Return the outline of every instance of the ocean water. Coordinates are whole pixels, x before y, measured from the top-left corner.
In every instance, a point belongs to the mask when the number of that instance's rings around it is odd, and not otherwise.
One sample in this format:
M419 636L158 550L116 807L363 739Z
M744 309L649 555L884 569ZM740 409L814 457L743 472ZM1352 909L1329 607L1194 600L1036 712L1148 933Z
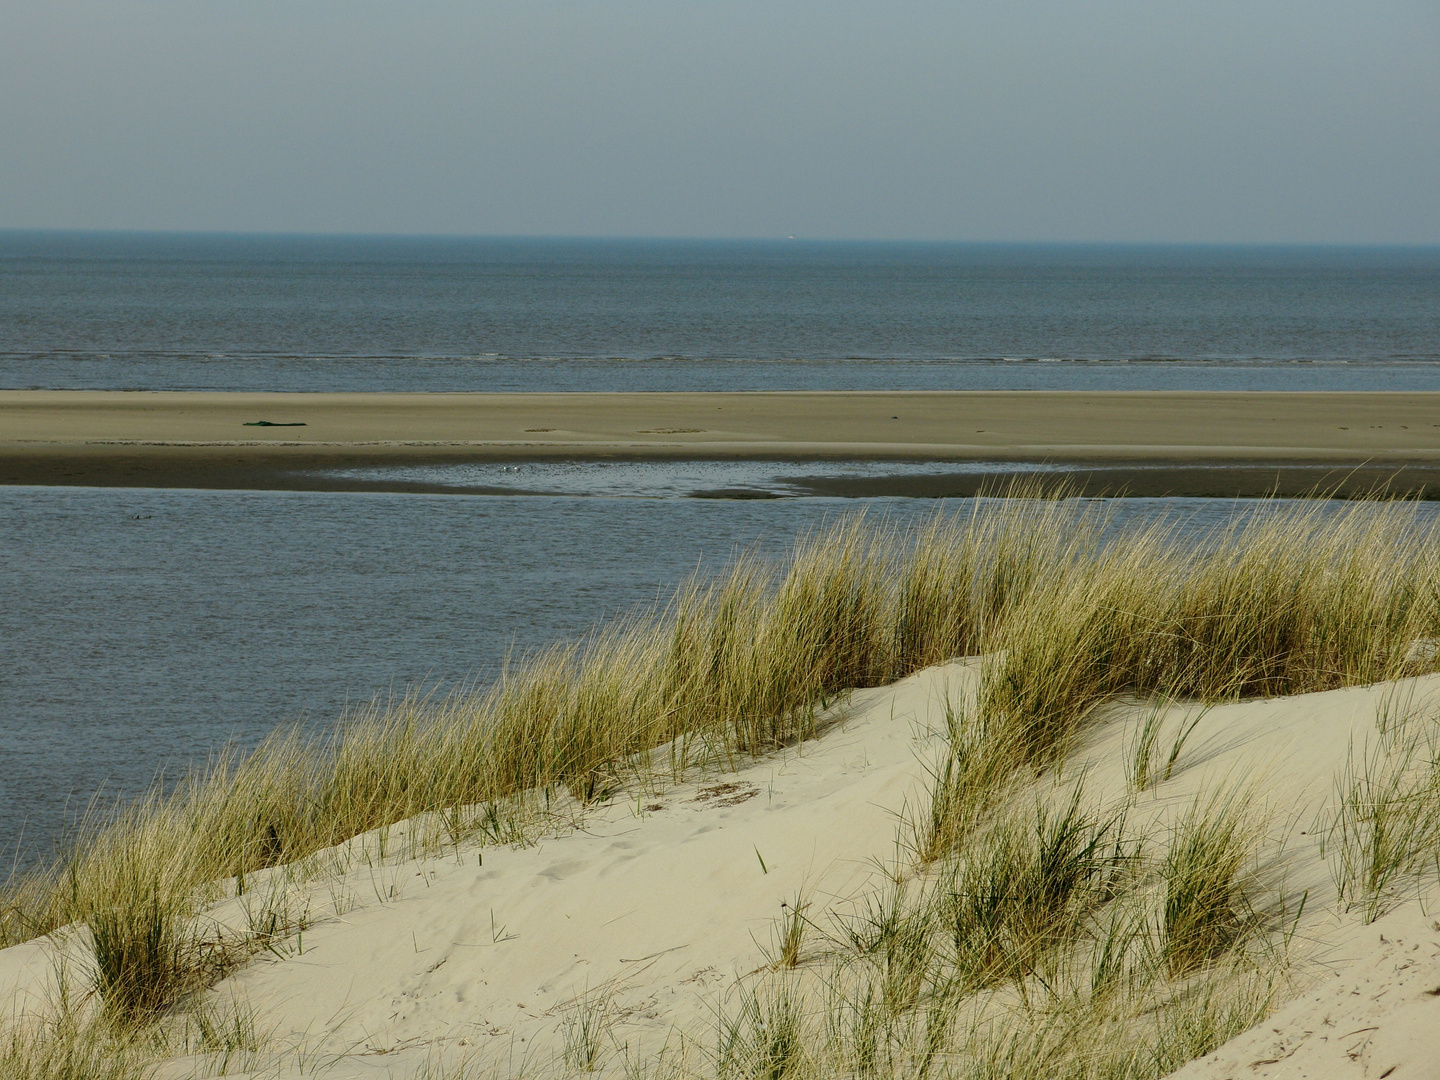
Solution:
M1083 388L1092 389L1435 389L1440 382L1440 248L1243 248L765 242L601 241L411 238L272 237L0 231L0 387L355 391L660 390Z
M575 635L606 618L664 596L688 574L723 565L737 550L776 555L803 529L853 507L846 499L795 499L773 502L644 497L519 496L474 498L425 495L0 487L0 792L0 844L42 852L96 791L133 795L163 770L172 775L231 740L248 747L280 724L332 722L350 704L416 687L443 688L492 675L505 655ZM887 508L901 517L930 509L917 501L896 501Z

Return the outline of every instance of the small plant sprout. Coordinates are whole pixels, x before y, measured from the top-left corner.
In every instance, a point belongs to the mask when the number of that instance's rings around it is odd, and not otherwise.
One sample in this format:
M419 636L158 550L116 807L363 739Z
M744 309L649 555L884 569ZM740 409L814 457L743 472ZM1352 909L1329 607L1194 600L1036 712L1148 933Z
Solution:
M233 996L212 1000L203 998L196 1002L189 1014L196 1050L213 1056L212 1066L217 1075L223 1075L237 1062L245 1072L252 1068L265 1041L257 1032L255 1011L250 1005Z
M1157 760L1159 737L1167 717L1178 703L1172 697L1160 697L1146 712L1137 732L1130 755L1131 786L1138 792L1146 790L1156 783L1170 780L1186 742L1210 710L1210 706L1204 706L1191 715L1182 715L1162 767Z
M1170 750L1161 779L1166 782L1171 779L1176 763L1186 742L1204 717L1211 710L1209 705L1197 711L1193 718L1183 719Z
M793 903L781 901L781 913L776 932L776 944L774 965L778 968L792 969L798 967L803 959L802 948L806 931L812 925L806 913L810 905L802 893L798 893Z
M1161 698L1152 704L1145 714L1135 738L1130 756L1131 787L1137 792L1146 791L1153 781L1155 748L1164 716L1173 703L1167 699Z
M495 919L493 908L490 911L490 927L492 943L497 944L510 939L516 935L507 934L507 927L502 924L497 926Z

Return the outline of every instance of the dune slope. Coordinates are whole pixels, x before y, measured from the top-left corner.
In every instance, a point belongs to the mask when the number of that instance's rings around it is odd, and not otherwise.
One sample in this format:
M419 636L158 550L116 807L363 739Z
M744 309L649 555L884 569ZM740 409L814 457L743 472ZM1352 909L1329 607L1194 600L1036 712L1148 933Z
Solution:
M404 855L408 822L387 830L385 858L377 834L351 842L339 872L286 886L281 868L253 878L244 896L221 901L210 917L233 924L248 901L287 887L308 928L250 962L210 992L217 1002L242 1002L266 1045L245 1063L255 1076L305 1075L321 1061L330 1077L574 1074L576 1047L592 1027L600 1074L625 1075L626 1064L666 1053L696 1073L711 1071L718 1022L750 976L776 966L789 905L808 904L800 966L842 946L833 921L912 863L907 822L923 814L937 755L944 748L944 706L972 691L979 665L963 661L927 670L891 686L857 692L832 710L820 737L737 769L653 790L621 792L532 844L463 845L423 857ZM1070 757L1061 776L1034 780L1036 793L1081 780L1086 801L1102 809L1126 806L1135 829L1160 834L1209 791L1239 794L1265 833L1253 879L1291 900L1306 897L1303 913L1288 928L1291 968L1272 1018L1179 1072L1185 1078L1434 1076L1440 1052L1440 925L1430 913L1439 896L1430 881L1399 886L1384 917L1370 925L1337 903L1334 844L1326 828L1345 768L1378 739L1377 718L1428 713L1440 698L1440 675L1392 683L1201 709L1175 704L1162 718L1158 744L1166 753L1188 727L1169 777L1136 794L1131 783L1135 740L1151 705L1109 706ZM44 1000L55 948L41 940L0 952L0 974L15 1011ZM219 1067L211 1057L169 1061L163 1075L209 1075ZM71 969L84 967L83 941L70 941Z

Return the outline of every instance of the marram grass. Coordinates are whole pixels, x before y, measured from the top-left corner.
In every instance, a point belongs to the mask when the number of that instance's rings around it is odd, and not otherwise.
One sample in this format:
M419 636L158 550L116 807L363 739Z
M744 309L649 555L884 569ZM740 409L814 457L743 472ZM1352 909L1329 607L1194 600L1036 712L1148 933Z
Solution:
M241 950L199 937L194 916L224 888L242 893L257 870L297 862L360 834L419 816L441 823L449 841L512 834L516 802L562 792L591 801L648 772L738 761L811 736L821 706L849 689L883 684L954 656L986 654L977 700L950 714L950 745L915 845L930 884L916 896L892 898L851 929L850 955L832 979L827 1024L845 1028L844 1069L855 1075L1043 1075L1059 1046L1086 1044L1095 1060L1049 1074L1151 1076L1262 1010L1269 982L1234 965L1254 920L1242 891L1246 830L1198 809L1164 853L1142 860L1122 821L1089 819L1079 804L1031 808L1029 819L997 814L1020 788L1062 761L1096 708L1121 694L1205 702L1360 684L1433 669L1440 630L1440 533L1407 502L1256 504L1247 520L1195 536L1170 520L1117 529L1100 504L1029 490L971 502L909 529L857 514L802 538L778 565L742 557L717 578L687 582L665 604L508 663L495 683L439 697L410 696L357 710L320 735L283 728L249 754L224 753L171 788L84 824L52 865L11 878L0 895L0 947L83 923L97 946L94 985L112 1027L142 1027L224 972ZM838 1067L834 1038L819 1065L813 1037L796 1042L807 993L775 985L744 999L712 1069L730 1075L821 1075ZM1033 1022L996 1033L975 995L1031 994L1064 983L1085 1001L1086 1031L1133 1032L1129 1042L1080 1040L1065 1008L1027 1013ZM1147 1036L1113 1002L1182 980ZM1357 795L1352 849L1376 842L1378 816ZM1208 997L1219 979L1247 986L1227 1012ZM777 964L776 980L805 964Z

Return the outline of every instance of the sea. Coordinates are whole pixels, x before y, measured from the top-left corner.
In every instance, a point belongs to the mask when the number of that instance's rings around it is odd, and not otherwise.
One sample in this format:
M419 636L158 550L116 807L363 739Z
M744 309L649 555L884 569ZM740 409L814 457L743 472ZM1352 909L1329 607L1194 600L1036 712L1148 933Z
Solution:
M0 389L439 391L1010 389L1440 390L1440 249L1002 245L253 236L0 231ZM355 704L409 692L443 693L492 678L506 655L525 652L661 599L688 575L715 573L740 552L779 557L798 533L857 510L901 522L965 507L924 500L811 497L784 483L783 467L692 462L640 465L561 463L529 466L521 494L468 495L0 487L0 845L17 868L49 855L88 805L113 806L206 761L228 742L246 748L280 725L329 725ZM1254 509L1231 501L1129 499L1113 508L1120 522L1167 513L1200 529ZM769 484L767 500L694 497L733 487L735 469Z

